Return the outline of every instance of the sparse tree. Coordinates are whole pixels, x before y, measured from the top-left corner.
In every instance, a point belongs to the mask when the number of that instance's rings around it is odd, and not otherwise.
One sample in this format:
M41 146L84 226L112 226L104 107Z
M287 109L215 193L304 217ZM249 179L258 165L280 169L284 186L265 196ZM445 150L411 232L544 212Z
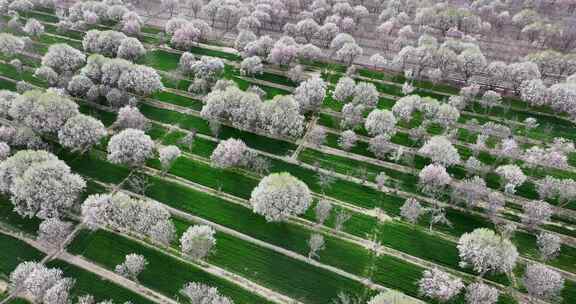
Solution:
M382 191L385 187L390 181L391 180L389 176L383 171L381 172L379 172L377 176L376 175L375 180L378 190Z
M332 203L329 202L331 201L325 200L324 199L319 201L315 208L315 216L316 220L319 225L323 225L325 221L329 218L332 208L333 208Z
M159 221L153 225L148 232L149 237L150 236L151 240L163 246L170 246L170 244L176 237L176 229L174 225L171 221Z
M376 157L380 159L384 159L388 153L389 153L394 150L392 149L394 148L389 141L391 139L386 135L378 135L370 139L369 144L369 151L373 153Z
M319 257L318 255L318 251L323 250L325 245L324 237L321 234L315 233L311 235L309 240L308 241L309 250L308 257L309 259L313 259L315 257Z
M342 208L336 213L334 228L335 230L340 231L344 228L344 224L352 217L351 213Z
M485 201L489 193L488 189L484 180L477 176L465 180L453 186L452 196L452 200L456 202L461 202L465 203L468 208L472 208L476 207L479 201Z

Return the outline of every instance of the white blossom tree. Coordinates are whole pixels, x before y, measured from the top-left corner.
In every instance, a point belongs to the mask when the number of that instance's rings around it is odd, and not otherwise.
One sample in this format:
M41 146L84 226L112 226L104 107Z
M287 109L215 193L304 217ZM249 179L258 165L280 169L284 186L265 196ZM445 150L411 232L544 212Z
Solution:
M274 173L263 178L258 185L252 192L250 202L255 213L265 216L266 220L270 222L285 221L288 217L305 213L312 201L311 193L306 184L294 177L288 173Z
M63 277L63 273L60 269L54 268L49 268L40 263L34 262L21 262L10 275L10 282L9 287L12 292L27 294L36 302L55 304L67 303L68 298L68 292L74 284L74 280Z
M443 104L437 109L439 110L435 113L434 120L435 121L439 123L445 128L447 129L455 124L458 120L460 116L460 113L458 109L452 105L448 104Z
M345 43L343 46L336 51L336 59L340 60L341 61L345 64L349 66L353 63L355 59L363 54L363 50L358 44L354 43Z
M41 243L48 247L55 249L60 247L64 242L72 230L72 224L55 218L50 218L43 221L39 226L37 240Z
M261 123L266 131L270 134L277 136L298 137L303 133L304 127L304 116L300 114L298 102L291 96L281 96L279 95L263 104L260 114L261 119Z
M150 237L152 241L159 243L166 246L170 244L175 234L175 228L173 224L170 220L170 213L165 207L152 201L135 199L121 192L111 194L97 194L89 196L82 205L81 212L83 223L90 229L95 230L101 227L109 227L121 231L126 231Z
M215 234L215 230L211 226L205 225L196 225L188 228L185 233L181 236L180 241L180 245L182 252L191 258L195 260L203 259L207 257L210 253L210 252L216 244Z
M179 148L178 147L173 145L168 145L170 146L164 146L158 149L159 157L160 162L162 167L162 172L164 173L168 172L171 167L176 160L181 156L181 152Z
M118 79L117 85L119 89L131 92L140 95L148 96L164 88L159 75L155 69L146 66L138 65L132 65L131 68L123 72Z
M365 82L359 82L355 87L353 96L352 103L356 105L363 105L370 109L374 108L378 105L379 97L379 93L375 85L371 83Z
M383 135L390 138L396 133L395 129L397 121L392 112L387 110L374 109L368 116L365 122L365 128L370 135L374 136Z
M470 267L482 276L488 273L510 273L514 268L519 255L517 249L509 240L505 239L498 235L493 231L486 228L477 228L473 232L463 234L459 239L457 247L459 251L460 263L460 267Z
M464 287L464 285L460 279L452 277L447 273L435 268L433 270L424 270L423 277L418 281L419 291L423 296L435 299L441 302L446 302L458 295Z
M61 145L75 151L82 153L89 151L94 146L101 142L102 138L107 134L106 130L102 122L92 117L81 114L75 116L68 119L62 128L58 131L58 139Z
M420 216L424 213L424 211L421 205L416 199L412 198L408 198L400 209L400 214L402 218L410 223L415 224L418 220Z
M527 267L522 280L525 287L529 295L544 300L549 300L554 301L560 299L560 295L563 288L565 281L561 274L540 264L532 264Z
M419 186L423 192L433 195L440 194L442 191L452 180L450 176L446 171L445 167L439 164L430 164L425 167L420 171L419 176Z
M507 193L514 193L516 188L521 185L525 182L527 178L522 171L517 165L509 164L511 165L503 165L498 167L494 172L499 175L502 180L505 187Z
M240 139L231 138L220 142L216 148L212 153L210 159L212 164L217 167L222 168L227 168L240 166L244 161L248 152L248 148L244 142Z
M323 103L325 97L327 85L320 77L313 77L303 82L296 88L294 92L294 96L295 100L299 103L302 113L311 112L317 112L321 107Z
M5 142L0 142L0 162L5 160L6 159L10 156L11 150L10 146Z
M457 56L456 61L458 69L462 74L466 82L473 76L483 71L487 65L487 61L485 57L477 46L471 47L464 50Z
M49 67L55 71L60 75L67 73L72 73L82 67L86 63L86 58L83 52L72 47L66 44L54 44L49 47L48 51L42 58L42 65Z
M0 164L0 190L11 195L11 201L14 205L14 210L19 214L26 217L32 217L36 216L42 219L57 218L72 207L86 186L85 182L79 175L73 174L68 166L51 153L43 151L33 151L26 150L18 152Z
M9 115L16 121L32 129L37 132L53 134L57 133L69 119L79 114L78 105L70 99L50 90L43 92L36 90L28 91L14 99L9 111Z
M178 49L183 50L188 50L194 46L199 42L201 35L201 31L192 23L189 22L184 24L177 29L172 36L170 41L173 46Z
M320 126L316 126L310 130L306 138L306 141L312 145L316 147L320 147L325 143L326 139L326 130Z
M337 101L345 103L351 101L355 94L356 84L352 78L344 76L340 78L333 92L332 98Z
M138 167L144 164L145 161L153 156L154 147L154 143L150 137L140 130L132 129L125 129L111 138L108 144L107 151L108 152L107 159L114 164L122 164L131 167Z
M7 33L0 33L0 52L6 56L11 57L17 54L23 52L25 45L24 41L20 38L11 34Z
M523 204L523 214L522 223L528 226L529 229L535 229L541 224L546 221L550 219L553 213L552 206L548 203L544 201L530 201Z
M545 232L542 232L537 235L537 246L541 257L543 261L548 261L556 257L560 252L562 244L560 237L554 234Z
M188 303L193 304L201 303L204 304L235 304L232 300L220 294L220 293L216 288L206 285L202 283L191 282L184 285L180 292L186 299Z
M427 141L419 150L419 154L420 153L430 158L434 163L438 163L444 166L449 166L457 164L461 161L458 151L446 137L442 136L434 136Z
M148 129L149 123L148 119L140 112L138 108L133 106L127 105L119 109L116 120L113 125L116 128L120 130L129 129L135 129L144 131Z
M123 39L118 48L117 57L132 61L136 61L146 54L146 50L140 41L135 38L130 37Z
M347 130L342 132L338 141L338 144L343 150L347 151L353 148L356 144L358 140L358 137L356 133L352 130Z
M71 278L65 278L60 280L59 280L51 287L47 290L42 299L42 302L46 304L63 304L68 303L71 296L70 294L72 289L75 284L75 280Z
M251 76L260 75L264 72L264 67L261 58L257 56L254 56L246 58L241 62L241 67L240 71L242 75Z
M144 256L138 254L132 253L125 256L124 262L120 264L115 266L115 272L120 275L128 278L132 280L137 282L139 274L145 269L148 264L148 262Z
M28 35L36 38L43 34L45 29L43 25L37 20L33 18L29 18L23 28L23 31Z
M468 304L495 304L498 300L499 296L499 292L496 288L480 282L475 282L469 285L468 285L466 289L466 293L465 297Z

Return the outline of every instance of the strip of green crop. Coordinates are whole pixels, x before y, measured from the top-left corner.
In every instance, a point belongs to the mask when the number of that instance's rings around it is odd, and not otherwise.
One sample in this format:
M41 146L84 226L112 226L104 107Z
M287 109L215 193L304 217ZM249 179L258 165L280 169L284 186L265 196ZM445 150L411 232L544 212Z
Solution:
M0 276L7 278L12 271L22 262L27 261L40 261L45 255L33 247L22 241L2 233L0 233Z
M91 272L75 266L61 260L54 260L47 263L47 267L53 267L61 269L66 277L75 278L75 284L71 292L71 297L77 297L89 294L94 296L97 302L107 300L111 300L118 304L129 302L136 304L152 304L156 303L140 295L122 287L112 282L102 278Z
M24 218L17 214L13 209L14 207L9 198L4 195L0 195L0 222L5 225L6 225L11 229L24 232L31 235L35 235L38 230L40 220L36 218L28 219L30 218Z
M74 254L80 255L110 270L114 269L116 265L122 263L127 254L135 253L144 255L149 263L145 270L139 275L139 282L143 285L159 292L169 297L177 299L180 288L188 282L201 282L217 288L225 295L230 297L237 303L270 303L265 300L231 283L202 271L200 268L178 260L174 258L119 235L101 230L93 233L83 229L67 249Z
M172 207L230 228L263 241L304 255L308 253L307 240L310 235L309 231L297 225L267 223L264 218L251 212L248 208L228 202L224 200L160 178L149 176L152 185L145 194L151 198ZM327 237L326 242L326 250L322 251L320 261L326 264L334 266L349 272L361 275L369 263L368 252L353 245ZM114 167L110 164L93 158L83 158L69 164L76 172L95 178L112 174L107 172L107 167ZM392 283L397 284L398 280L402 280L405 272L421 272L417 267L411 264L398 260L397 263L403 265L398 271L398 275L377 277L373 280L386 286ZM407 281L402 284L405 288L400 290L408 293L412 292L413 281ZM127 175L126 168L120 178ZM67 159L67 155L60 155L63 159ZM390 256L385 259L395 259Z

